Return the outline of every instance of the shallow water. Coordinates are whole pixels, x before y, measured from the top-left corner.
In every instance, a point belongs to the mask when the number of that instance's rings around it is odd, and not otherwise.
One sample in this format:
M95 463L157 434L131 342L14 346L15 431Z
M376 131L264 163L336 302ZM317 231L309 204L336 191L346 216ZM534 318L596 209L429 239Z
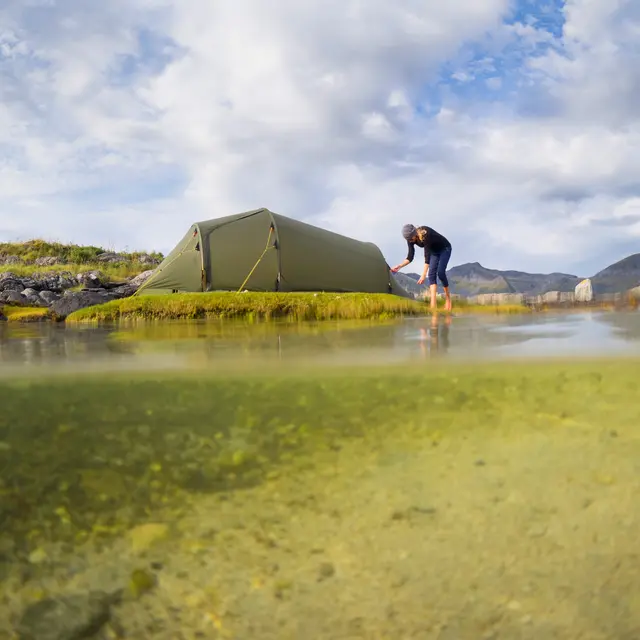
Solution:
M44 618L45 640L53 628L42 609L25 610L30 604L95 591L113 593L123 589L98 637L284 639L329 638L548 639L633 639L640 637L640 573L638 555L640 468L640 359L634 357L640 336L640 314L587 314L581 315L453 319L450 325L417 319L382 325L308 325L172 324L133 329L70 330L52 326L3 327L0 403L0 639L22 627L25 638ZM441 357L437 367L424 367L425 359ZM133 571L143 569L145 578L132 580Z
M497 359L525 357L623 355L640 354L640 312L591 312L583 313L469 316L408 319L383 323L362 321L309 323L268 323L248 324L236 321L216 322L174 322L124 327L78 328L47 324L19 326L0 324L0 373L15 372L17 366L23 365L40 370L45 366L75 370L90 368L119 370L159 368L166 369L204 367L210 368L245 365L252 369L259 362L303 363L317 365L400 363L437 357L458 360Z

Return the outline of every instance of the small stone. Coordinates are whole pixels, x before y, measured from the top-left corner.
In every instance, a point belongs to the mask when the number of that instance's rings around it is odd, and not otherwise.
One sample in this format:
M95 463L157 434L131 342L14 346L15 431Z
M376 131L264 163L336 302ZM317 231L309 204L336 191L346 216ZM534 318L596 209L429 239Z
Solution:
M486 464L484 460L482 459L477 459L474 464L477 466L485 466Z
M611 430L609 434L611 438L617 438L618 436L618 432L615 430Z
M168 525L161 523L148 523L138 526L129 531L128 535L133 552L145 551L168 536L169 530Z
M329 562L325 562L320 565L318 572L318 580L320 581L332 577L335 573L335 568L333 564Z
M129 582L129 590L132 596L137 599L142 595L150 591L156 586L157 582L156 576L144 569L136 569L131 574Z
M30 553L28 559L31 564L42 564L48 560L48 556L46 552L42 547L39 547Z

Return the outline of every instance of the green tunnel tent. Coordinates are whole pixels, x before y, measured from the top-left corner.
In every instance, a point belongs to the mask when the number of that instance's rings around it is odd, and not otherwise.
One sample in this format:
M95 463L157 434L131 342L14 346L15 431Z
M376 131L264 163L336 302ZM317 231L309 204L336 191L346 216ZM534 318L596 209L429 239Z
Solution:
M137 290L136 295L213 291L236 291L241 288L261 292L277 291L286 292L346 292L391 293L405 297L411 297L399 284L390 270L380 250L375 244L356 240L274 213L267 209L263 208L193 224L187 233L156 269L152 276Z

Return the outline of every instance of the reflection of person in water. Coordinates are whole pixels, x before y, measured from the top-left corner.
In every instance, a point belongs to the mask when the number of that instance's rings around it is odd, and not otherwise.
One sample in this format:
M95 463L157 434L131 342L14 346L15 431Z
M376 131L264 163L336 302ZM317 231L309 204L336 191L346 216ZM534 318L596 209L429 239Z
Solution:
M443 354L448 351L450 343L449 340L449 332L452 319L449 315L445 316L444 322L439 322L438 314L432 314L430 325L427 329L420 327L421 337L421 350L423 357L430 357L436 355L441 350Z

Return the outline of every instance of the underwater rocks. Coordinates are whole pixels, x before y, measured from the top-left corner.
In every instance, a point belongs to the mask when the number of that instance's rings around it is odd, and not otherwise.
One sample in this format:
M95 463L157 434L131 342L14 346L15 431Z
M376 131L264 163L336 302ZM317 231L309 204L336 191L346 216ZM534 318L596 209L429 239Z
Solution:
M106 625L111 616L111 607L119 601L120 595L94 591L86 594L77 594L44 599L30 605L25 609L17 626L17 637L21 640L80 640L93 637Z

